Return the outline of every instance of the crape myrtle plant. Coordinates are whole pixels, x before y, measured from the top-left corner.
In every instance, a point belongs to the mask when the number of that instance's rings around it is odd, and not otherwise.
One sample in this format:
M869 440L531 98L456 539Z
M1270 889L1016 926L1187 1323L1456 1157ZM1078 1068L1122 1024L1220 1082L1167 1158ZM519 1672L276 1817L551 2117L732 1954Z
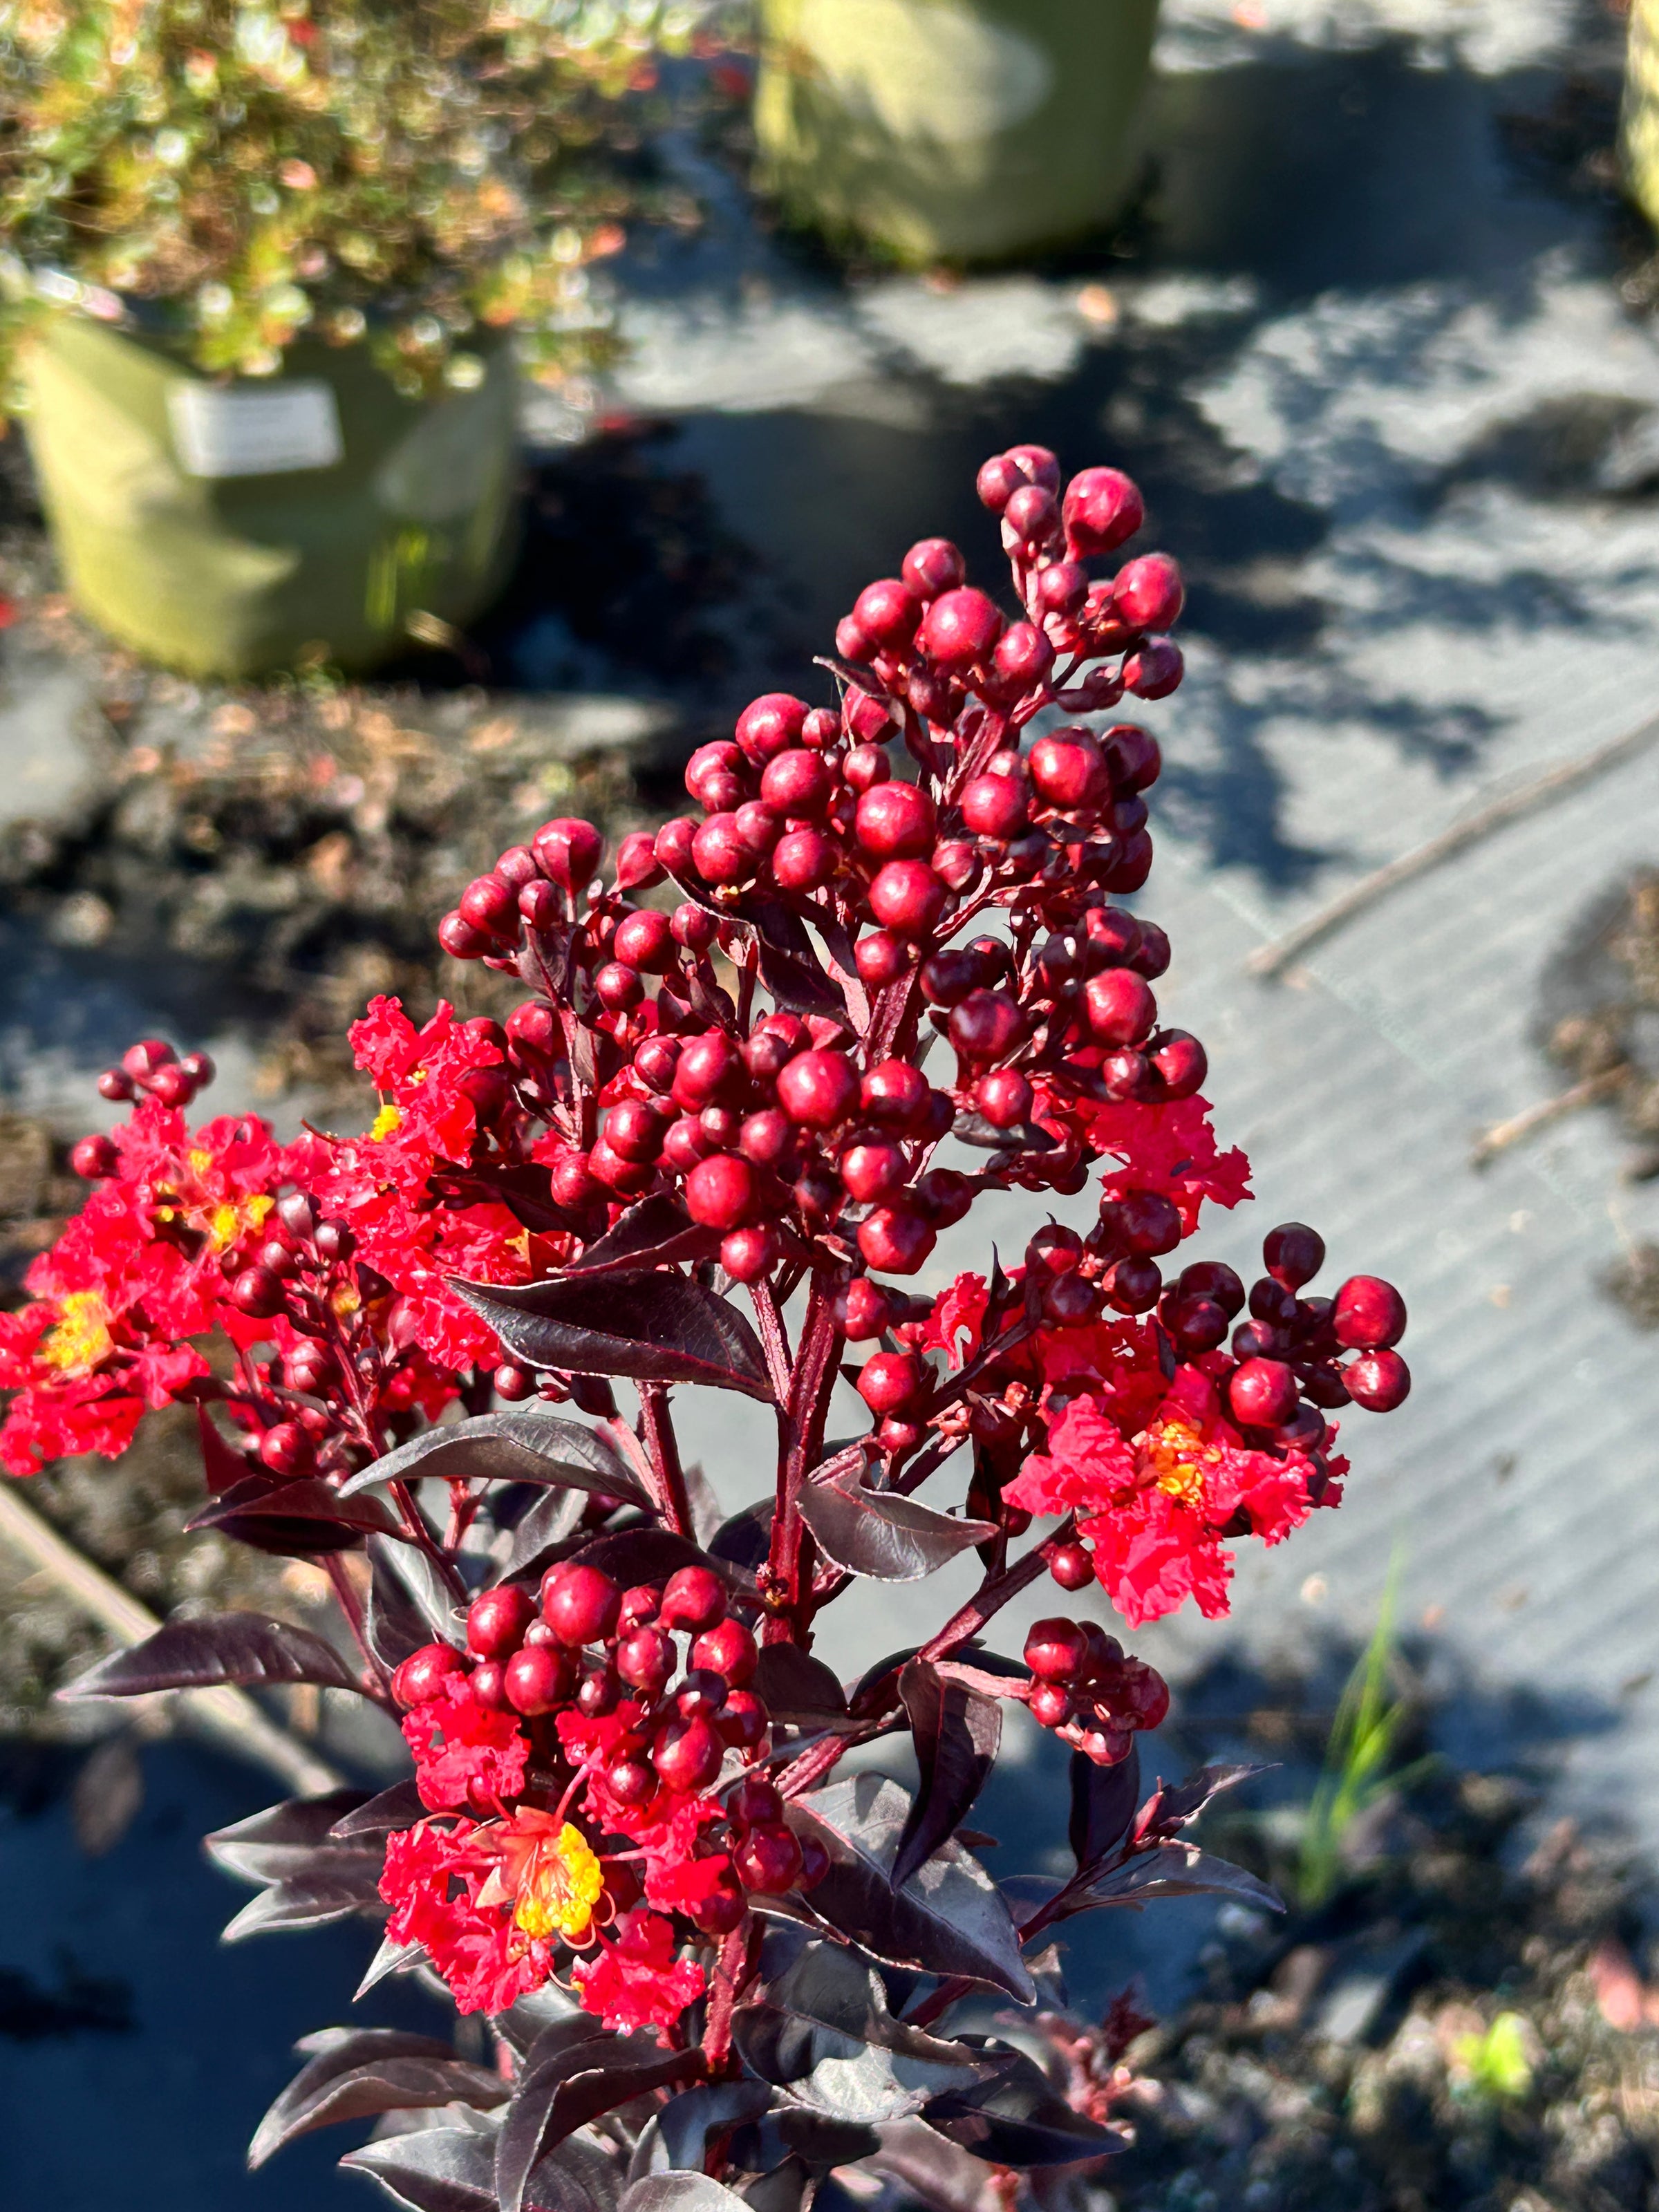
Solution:
M187 1124L209 1063L147 1041L101 1080L131 1117L74 1153L93 1191L0 1328L6 1467L125 1446L146 1407L197 1406L209 1498L195 1523L326 1571L356 1650L248 1613L175 1620L75 1686L106 1697L198 1684L307 1681L365 1697L399 1719L414 1772L389 1789L288 1802L210 1839L219 1860L262 1887L235 1932L366 1916L386 1928L365 1986L412 1971L488 2021L487 2064L439 2039L368 2027L326 2029L255 2138L255 2159L323 2122L380 2116L374 2140L348 2159L416 2208L800 2206L829 2172L962 2210L1114 2148L1133 2008L1091 2025L1063 2008L1051 1932L1085 1911L1202 1890L1272 1895L1183 1837L1228 1770L1141 1793L1135 1739L1166 1713L1165 1684L1091 1620L1042 1619L1015 1659L994 1647L998 1613L1045 1577L1066 1594L1097 1583L1129 1628L1185 1603L1223 1615L1236 1540L1277 1541L1342 1493L1334 1412L1391 1409L1407 1392L1399 1293L1364 1274L1309 1296L1324 1248L1302 1224L1273 1230L1256 1282L1183 1253L1204 1206L1246 1198L1248 1163L1212 1136L1200 1043L1158 1018L1164 933L1116 902L1146 880L1158 745L1139 725L1067 721L1174 690L1181 579L1165 555L1110 561L1143 520L1130 481L1019 446L979 473L1011 563L1012 611L968 583L955 546L927 539L860 596L823 665L834 704L763 696L686 769L696 812L605 851L588 823L554 820L471 885L439 933L447 951L519 979L527 994L503 1024L374 1002L352 1038L381 1103L367 1133L280 1144L251 1115ZM1072 1749L1071 1876L994 1881L968 1826L1012 1701ZM843 1682L814 1651L823 1612L857 1578L911 1583L974 1551L979 1588L923 1642ZM719 1526L676 1443L673 1394L694 1384L748 1396L775 1422L775 1472L763 1497ZM934 1240L988 1191L1030 1194L1025 1247L919 1295ZM911 1792L847 1754L894 1737L915 1747ZM859 1435L826 1433L842 1376L868 1413ZM1094 1188L1087 1233L1056 1223L1050 1203Z

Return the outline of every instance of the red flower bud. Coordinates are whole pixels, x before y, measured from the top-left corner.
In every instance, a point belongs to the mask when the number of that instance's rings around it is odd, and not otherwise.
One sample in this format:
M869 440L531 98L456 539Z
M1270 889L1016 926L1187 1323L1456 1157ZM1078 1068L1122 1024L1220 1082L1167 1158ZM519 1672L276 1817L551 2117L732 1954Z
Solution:
M467 1613L467 1641L469 1650L480 1659L502 1659L518 1649L537 1608L527 1593L517 1585L501 1584L481 1593L472 1602Z
M710 1669L722 1676L735 1689L748 1684L755 1672L759 1656L753 1635L744 1623L729 1616L698 1634L690 1650L690 1662L696 1668Z
M922 1395L929 1377L924 1363L914 1354L902 1352L879 1352L868 1361L860 1374L856 1388L866 1404L878 1417L896 1413L915 1403Z
M671 1788L688 1794L703 1790L716 1778L722 1765L725 1746L712 1721L700 1717L672 1720L657 1732L652 1748L652 1762L662 1781Z
M1358 1275L1344 1282L1335 1294L1330 1325L1340 1344L1367 1352L1393 1346L1404 1334L1407 1319L1406 1305L1398 1291L1383 1279Z
M793 1830L782 1825L752 1828L734 1850L732 1862L738 1878L747 1890L764 1895L781 1895L794 1887L802 1868L802 1848Z
M884 860L915 858L931 851L935 834L935 810L931 798L916 786L903 781L885 781L866 792L858 801L854 821L854 835L862 850Z
M1089 978L1084 994L1090 1030L1098 1042L1114 1047L1133 1046L1150 1035L1157 1022L1157 1001L1148 985L1132 969L1111 967Z
M458 909L464 919L490 937L508 943L519 934L520 919L516 889L495 876L485 876L474 880L462 895Z
M1085 1588L1095 1578L1092 1555L1082 1543L1073 1542L1056 1547L1049 1558L1049 1571L1052 1578L1061 1588L1073 1592Z
M854 605L852 618L883 652L901 655L914 637L922 610L918 598L899 580L886 578L867 586L860 592Z
M658 1616L664 1627L700 1632L713 1628L727 1613L727 1595L725 1584L712 1569L693 1564L678 1570L668 1578Z
M1228 1382L1228 1403L1234 1418L1244 1427L1275 1428L1290 1419L1296 1408L1298 1394L1296 1376L1291 1369L1279 1360L1257 1358L1245 1360L1235 1371Z
M1064 811L1077 812L1104 804L1110 793L1110 773L1100 744L1090 732L1068 728L1038 738L1031 750L1029 765L1032 783L1042 799Z
M1113 585L1113 610L1128 628L1140 631L1169 629L1179 617L1184 603L1184 588L1178 565L1168 554L1152 553L1133 559L1121 570Z
M1409 1394L1412 1381L1407 1365L1398 1353L1385 1348L1363 1353L1340 1370L1342 1381L1352 1402L1367 1411L1389 1412L1399 1407Z
M1180 648L1168 637L1152 636L1124 663L1122 673L1125 688L1140 697L1153 701L1166 696L1178 687L1184 673L1184 659Z
M854 962L860 979L869 989L880 989L900 980L908 970L909 955L902 940L891 931L878 930L859 939L854 949Z
M918 643L927 659L944 669L966 669L986 659L1003 631L1004 620L993 602L982 592L969 586L945 593L930 604L918 633Z
M412 1709L452 1693L466 1679L468 1668L461 1654L446 1643L433 1643L416 1650L399 1664L392 1676L391 1689L394 1701L405 1709Z
M916 938L929 935L941 917L948 898L947 888L925 863L918 860L891 860L881 868L870 886L870 906L878 923L905 937Z
M817 1128L830 1128L845 1118L858 1096L859 1081L851 1062L843 1053L818 1049L797 1055L780 1072L777 1080L778 1104L794 1123Z
M776 1263L782 1246L777 1231L771 1224L751 1224L732 1230L723 1237L720 1249L720 1262L734 1281L749 1284L759 1281L769 1273Z
M595 1567L568 1562L551 1568L543 1580L540 1593L542 1615L562 1643L574 1649L604 1639L616 1626L621 1595L613 1579Z
M520 1649L506 1662L503 1672L503 1685L507 1702L519 1713L531 1717L553 1711L567 1702L574 1680L574 1669L567 1654L544 1644Z
M1325 1260L1324 1242L1314 1230L1298 1222L1277 1225L1263 1240L1263 1261L1272 1278L1291 1291L1298 1290L1317 1274Z
M920 541L908 550L901 566L902 579L908 590L919 601L928 602L949 591L960 587L965 580L966 566L961 552L950 540L936 538Z
M1127 476L1111 468L1094 467L1079 473L1066 487L1061 508L1068 550L1074 557L1086 559L1109 551L1134 534L1141 526L1146 515L1139 489Z
M649 887L662 881L665 873L655 854L655 840L649 831L636 831L625 836L618 848L616 862L616 886L623 892Z
M1082 1627L1077 1622L1063 1618L1050 1618L1037 1621L1027 1633L1023 1654L1025 1665L1039 1680L1053 1683L1068 1682L1082 1672L1090 1648Z
M754 1170L748 1161L738 1155L722 1152L701 1161L686 1179L684 1195L688 1212L698 1224L724 1231L736 1228L750 1211L755 1198Z
M735 732L736 741L744 756L758 767L799 741L809 711L805 702L789 694L770 692L753 701L738 719Z
M974 834L1005 841L1021 835L1029 825L1029 806L1023 784L1010 776L987 774L972 779L963 789L959 803L964 824Z
M598 871L603 847L599 833L591 823L577 818L561 817L545 824L532 837L532 848L546 874L568 893L581 890Z
M883 1273L909 1275L920 1271L936 1243L936 1231L918 1212L907 1209L882 1207L869 1215L858 1231L858 1246L867 1265Z

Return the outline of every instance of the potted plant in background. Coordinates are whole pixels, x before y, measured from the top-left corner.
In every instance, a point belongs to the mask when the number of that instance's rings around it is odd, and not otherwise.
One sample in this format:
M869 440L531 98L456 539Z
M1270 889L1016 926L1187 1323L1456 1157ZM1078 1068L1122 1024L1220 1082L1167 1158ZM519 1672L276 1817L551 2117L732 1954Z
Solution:
M1158 0L761 0L762 47L754 120L763 179L793 219L878 246L905 264L998 259L1071 239L1109 220L1121 205L1132 179L1132 125L1148 70Z
M1629 193L1650 221L1659 227L1659 6L1652 0L1634 0L1629 9L1629 34L1621 125L1623 161Z
M609 344L608 319L592 296L590 264L620 246L633 194L610 152L621 101L654 82L653 51L690 37L694 6L593 7L586 0L33 0L0 7L0 351L28 435L70 590L82 608L125 643L193 673L247 676L310 659L360 670L398 649L411 612L463 623L488 599L508 552L514 500L515 351L553 380L590 366Z

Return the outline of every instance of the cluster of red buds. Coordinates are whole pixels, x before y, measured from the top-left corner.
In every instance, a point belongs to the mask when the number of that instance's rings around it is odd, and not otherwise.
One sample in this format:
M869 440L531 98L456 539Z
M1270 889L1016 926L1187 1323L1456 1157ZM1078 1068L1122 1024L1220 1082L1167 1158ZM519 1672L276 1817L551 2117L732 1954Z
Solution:
M439 939L524 987L503 1022L373 1002L351 1036L380 1107L362 1134L278 1144L252 1116L189 1129L182 1111L212 1070L151 1041L103 1079L132 1115L75 1156L94 1188L0 1328L0 1462L21 1474L71 1451L124 1449L146 1405L198 1404L212 1498L198 1521L325 1568L363 1655L363 1692L398 1711L416 1766L377 1864L389 1944L430 1960L464 2008L500 2015L554 1981L621 2039L649 2027L673 2048L660 2073L618 2045L617 2103L695 2078L735 2082L770 2038L763 1914L783 1911L831 1978L842 1949L930 1984L901 2025L926 2029L975 1985L1030 2001L1024 1953L1056 1921L1106 1901L1198 1811L1210 1782L1127 1813L1135 1740L1168 1710L1164 1680L1093 1623L1042 1620L1014 1668L983 1646L994 1616L1046 1574L1068 1591L1097 1583L1131 1628L1191 1603L1224 1615L1237 1540L1277 1543L1342 1494L1338 1409L1392 1410L1407 1396L1403 1301L1370 1274L1311 1295L1324 1244L1300 1223L1271 1231L1258 1279L1182 1255L1206 1207L1248 1198L1249 1161L1215 1140L1201 1044L1160 1015L1168 939L1126 903L1147 881L1158 743L1115 710L1178 684L1179 571L1157 552L1095 576L1145 519L1129 480L1021 445L979 471L1009 560L1014 617L970 584L956 547L926 538L861 593L836 634L832 704L768 694L685 770L694 811L607 850L591 823L551 820L467 888ZM962 1839L999 1736L998 1698L1015 1698L1071 1747L1077 1878L1021 1919ZM821 1613L856 1577L908 1583L975 1553L983 1577L933 1635L845 1686L811 1651ZM696 1382L744 1394L777 1425L766 1491L714 1534L700 1520L673 1430L673 1394ZM1007 1267L924 1278L938 1241L987 1192L1030 1192L1040 1224ZM848 1751L898 1731L916 1740L918 1790L856 1785L835 1776ZM263 1680L243 1627L187 1626L205 1680ZM290 1632L289 1679L339 1683L337 1656ZM997 2166L1034 2157L985 2106L972 2139ZM863 1435L830 1441L831 1404L845 1376L870 1415ZM532 2165L545 2146L546 2101L502 2129ZM1094 1180L1096 1202L1073 1227L1041 1215ZM878 2038L900 2026L870 2002L860 1966L857 2017ZM188 1340L218 1333L235 1349L215 1365ZM453 1632L483 1557L495 1571Z
M696 1831L695 1856L721 1862L686 1914L702 1936L726 1936L742 1922L748 1895L775 1896L816 1886L830 1868L818 1839L788 1825L781 1793L759 1769L769 1743L770 1715L752 1686L760 1655L753 1632L733 1610L731 1589L712 1569L694 1564L627 1589L592 1565L562 1561L546 1571L536 1600L518 1583L488 1588L467 1608L465 1650L444 1641L423 1645L402 1662L390 1682L393 1701L405 1711L454 1700L520 1719L532 1756L521 1792L526 1802L568 1802L586 1784L585 1811L603 1827L608 1815L647 1835L670 1825L684 1801L714 1798ZM575 1766L558 1722L562 1714L583 1723L610 1721L599 1750ZM602 1848L609 1896L629 1901L627 1837ZM483 1818L501 1808L491 1782L469 1784L471 1809ZM690 1837L678 1831L674 1849L693 1856ZM736 1776L727 1770L729 1753L739 1757Z
M172 1045L162 1040L148 1038L129 1048L119 1064L105 1071L97 1080L98 1094L110 1103L125 1103L141 1097L151 1097L167 1108L185 1109L213 1081L216 1071L212 1058L203 1051L178 1055ZM105 1135L89 1135L79 1140L71 1150L69 1162L73 1171L88 1181L106 1178L116 1174L119 1160L113 1142Z
M1040 1726L1053 1732L1099 1765L1116 1765L1128 1755L1134 1732L1157 1729L1167 1715L1170 1696L1163 1677L1146 1662L1126 1656L1121 1643L1093 1622L1079 1623L1066 1618L1049 1618L1036 1622L1025 1638L1024 1659L1033 1678L1027 1708Z

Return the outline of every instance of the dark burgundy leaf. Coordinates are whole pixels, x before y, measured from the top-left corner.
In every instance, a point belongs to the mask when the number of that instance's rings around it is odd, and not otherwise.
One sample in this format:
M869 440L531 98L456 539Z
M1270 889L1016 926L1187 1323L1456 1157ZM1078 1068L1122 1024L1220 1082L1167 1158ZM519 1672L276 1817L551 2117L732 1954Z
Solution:
M920 1787L899 1838L890 1876L891 1887L897 1890L953 1835L977 1797L994 1764L1001 1739L1000 1705L957 1680L944 1676L929 1662L915 1658L904 1668L900 1678L900 1694L908 1717L919 1766Z
M750 2212L804 2212L816 2184L805 2160L793 2155L777 2165L769 2166L744 2185L742 2200Z
M1215 1796L1272 1768L1265 1764L1219 1764L1203 1766L1177 1785L1169 1786L1160 1783L1137 1823L1137 1833L1158 1832L1168 1835L1194 1820Z
M738 1308L685 1277L666 1273L621 1271L597 1281L567 1276L523 1286L489 1286L453 1278L452 1285L493 1328L512 1355L534 1368L650 1381L699 1382L737 1390L770 1403L772 1395L761 1345Z
M889 1582L908 1582L922 1578L996 1533L993 1522L957 1518L900 1493L872 1492L855 1477L833 1482L806 1485L800 1494L799 1511L827 1559L847 1572Z
M341 2168L367 2172L410 2212L497 2212L493 2175L494 2139L489 2133L462 2128L443 2128L401 2134L368 2144L340 2160Z
M630 2184L620 2199L617 2212L745 2212L745 2200L705 2174L685 2172L673 2172L649 2175Z
M1070 1765L1071 1808L1068 1834L1071 1848L1081 1870L1095 1866L1119 1844L1129 1831L1139 1798L1139 1747L1132 1741L1128 1755L1115 1765L1100 1766L1079 1752L1072 1753Z
M361 1789L342 1788L320 1796L285 1801L204 1837L204 1849L216 1865L253 1882L274 1881L312 1863L311 1855L328 1847L335 1824L369 1802L369 1793Z
M1165 1842L1135 1854L1121 1866L1107 1870L1078 1893L1072 1911L1109 1905L1127 1905L1137 1909L1149 1899L1212 1893L1236 1896L1263 1909L1282 1912L1285 1907L1275 1890L1247 1870L1185 1843Z
M457 2101L485 2109L507 2101L508 2087L495 2071L457 2059L452 2047L429 2038L387 2029L358 2030L335 2028L308 2037L297 2047L313 2055L264 2115L248 2148L247 2164L256 2169L289 2142L318 2127L392 2111L427 2108Z
M915 1656L920 1647L910 1646L891 1653L866 1670L854 1685L849 1695L849 1704L855 1710L860 1708L861 1701L880 1684L900 1671L905 1663Z
M507 1582L544 1567L562 1549L567 1549L582 1518L586 1503L581 1492L574 1490L550 1491L537 1500L514 1529L511 1548L496 1579Z
M822 1017L845 1024L849 1019L844 995L819 963L803 929L798 949L784 949L769 940L764 930L757 934L757 956L761 981L777 1005L803 1015Z
M664 2167L702 2172L710 2136L723 2136L735 2127L759 2119L772 2102L770 2086L763 2081L740 2080L715 2083L699 2083L671 2097L656 2114L652 2126L641 2138L630 2170L630 2180Z
M800 2107L786 2107L777 2112L767 2124L775 2126L782 2146L820 2172L866 2156L878 2146L880 2138L873 2124L836 2118L828 2114Z
M775 1718L799 1721L807 1724L830 1717L844 1717L848 1709L841 1682L831 1668L795 1644L780 1644L764 1645L760 1652L754 1686Z
M923 2119L915 2117L882 2127L878 2148L866 2162L867 2172L896 2184L905 2198L914 2198L931 2212L994 2212L1002 2201L988 2166L932 2129Z
M1035 1990L1021 1957L1018 1935L1003 1899L984 1869L955 1841L945 1844L897 1893L890 1886L890 1870L910 1809L909 1795L888 1778L866 1773L829 1786L793 1802L791 1818L817 1835L830 1855L830 1871L811 1893L811 1907L820 1918L882 1963L909 1966L939 1976L961 1975L1006 1991L1022 2004L1032 2002Z
M1123 2136L1074 2111L1030 2057L1002 2045L974 2038L969 2041L1003 2063L989 2081L949 2092L927 2105L922 2114L927 2124L978 2157L994 2164L1025 2168L1078 2163L1125 2148Z
M525 2203L534 2212L615 2212L624 2182L623 2160L618 2147L598 2134L578 2134L568 2138L538 2164L527 2184Z
M395 1534L398 1527L378 1501L371 1498L347 1499L319 1477L275 1484L268 1475L250 1474L205 1505L185 1523L187 1532L212 1528L254 1548L281 1556L309 1556L358 1547L366 1533Z
M416 1971L428 1957L424 1948L420 1943L399 1943L386 1936L380 1946L353 1995L353 2002L356 2002L385 1979Z
M465 1586L447 1563L441 1564L425 1551L384 1538L370 1537L367 1547L371 1565L371 1585L366 1613L366 1632L370 1647L383 1664L393 1668L414 1650L433 1641L465 1642L460 1620L467 1596Z
M711 1539L708 1548L712 1556L753 1573L766 1560L769 1549L771 1527L775 1511L775 1498L769 1494L726 1520Z
M1056 1149L1059 1140L1051 1133L1034 1122L1027 1121L1011 1128L993 1124L976 1113L957 1113L951 1132L957 1139L970 1146L989 1150L1023 1150L1043 1152Z
M344 1854L333 1871L278 1881L255 1898L227 1924L220 1939L228 1944L260 1933L320 1926L362 1913L384 1918L386 1908L378 1894L381 1861L379 1853L354 1859Z
M428 1431L351 1476L339 1494L345 1496L391 1480L423 1478L528 1483L610 1496L646 1507L652 1503L638 1480L601 1437L578 1424L530 1410L507 1409Z
M686 2080L702 2070L701 2051L663 2051L652 2037L605 2037L574 2040L562 2021L532 2045L500 2132L495 2177L501 2212L520 2212L530 2176L538 2161L580 2127L653 2088Z
M810 1944L799 1959L769 1990L766 2002L738 2006L732 2015L733 2045L749 2069L832 2119L872 2124L913 2112L945 2090L966 2087L985 2069L966 2048L891 2019L879 1978L872 1968L835 1943Z
M167 1622L141 1644L112 1655L58 1694L67 1698L135 1696L166 1690L228 1683L250 1686L301 1681L356 1691L362 1686L334 1648L312 1632L246 1611Z
M653 1194L628 1208L603 1236L584 1249L580 1257L561 1272L562 1280L617 1269L660 1266L710 1256L719 1248L720 1232L694 1224L682 1205L666 1194Z
M714 1568L734 1591L750 1588L744 1577L702 1552L687 1538L665 1528L638 1526L603 1533L568 1555L571 1559L599 1568L624 1584L662 1581L684 1565L697 1565Z
M330 1841L355 1842L372 1838L378 1839L410 1826L423 1815L426 1809L421 1802L416 1781L411 1777L392 1785L347 1812L327 1830Z
M538 1232L563 1231L580 1233L581 1218L552 1200L550 1169L532 1162L512 1168L493 1166L488 1177L438 1166L430 1176L430 1187L435 1195L456 1194L469 1202L502 1202L525 1226Z
M199 1404L196 1409L206 1487L210 1497L217 1497L247 1476L251 1462L229 1446L213 1422L206 1407Z

